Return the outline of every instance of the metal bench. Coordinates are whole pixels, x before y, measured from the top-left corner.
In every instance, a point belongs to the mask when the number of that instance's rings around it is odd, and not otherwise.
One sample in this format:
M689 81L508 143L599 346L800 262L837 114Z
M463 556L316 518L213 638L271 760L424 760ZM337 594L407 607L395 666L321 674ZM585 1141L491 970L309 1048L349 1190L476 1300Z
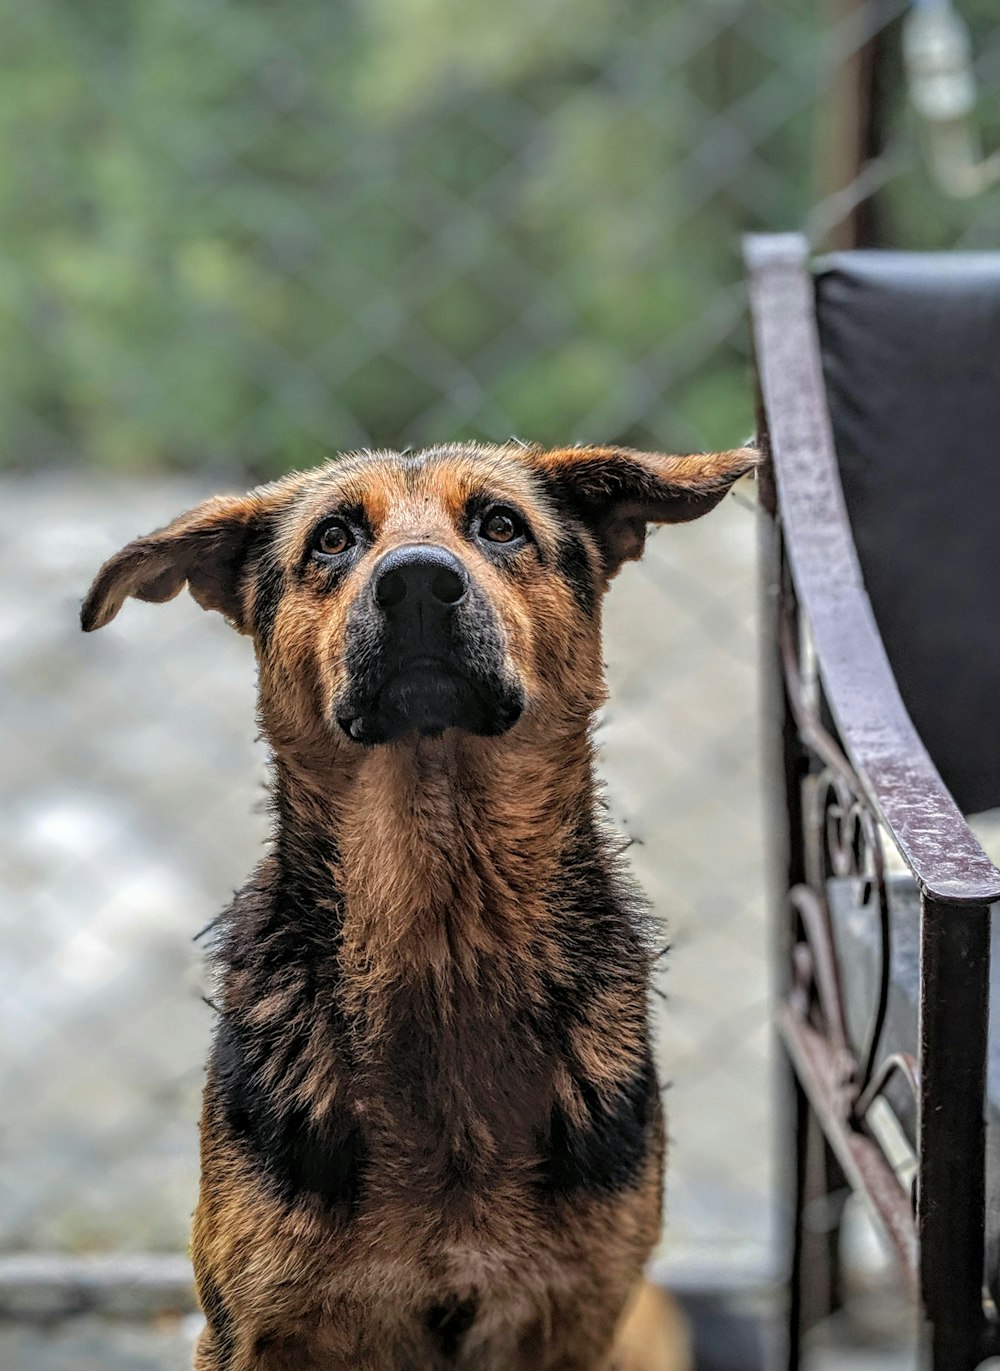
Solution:
M762 535L768 722L781 977L778 1020L791 1071L794 1134L788 1368L799 1367L801 1335L838 1303L837 1221L818 1233L804 1218L822 1196L833 1214L847 1186L863 1194L880 1220L920 1303L925 1364L939 1371L968 1371L1000 1348L1000 1047L988 1054L991 904L1000 899L1000 878L963 817L1000 805L1000 254L843 253L810 264L804 239L784 235L749 238L746 247L760 409Z

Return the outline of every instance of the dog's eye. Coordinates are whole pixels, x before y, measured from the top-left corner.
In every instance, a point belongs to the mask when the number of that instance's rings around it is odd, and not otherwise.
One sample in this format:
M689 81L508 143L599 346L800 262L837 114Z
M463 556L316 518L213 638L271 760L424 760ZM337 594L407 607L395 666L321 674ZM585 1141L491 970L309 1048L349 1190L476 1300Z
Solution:
M481 524L481 535L488 540L497 543L509 543L524 535L525 527L523 522L515 512L505 508L497 508L487 513Z
M325 555L334 556L341 554L353 545L355 540L353 533L347 525L339 521L335 521L322 526L315 535L314 544L315 550Z

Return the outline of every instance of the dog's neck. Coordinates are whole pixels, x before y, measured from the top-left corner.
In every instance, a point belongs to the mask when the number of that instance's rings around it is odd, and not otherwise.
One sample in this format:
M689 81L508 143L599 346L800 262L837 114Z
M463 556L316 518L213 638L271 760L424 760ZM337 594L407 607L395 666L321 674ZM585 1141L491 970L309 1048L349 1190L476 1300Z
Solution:
M564 874L579 872L581 842L593 848L594 775L589 733L584 727L542 747L537 739L481 739L453 732L439 739L410 741L356 752L346 764L330 769L276 756L277 856L281 882L296 891L296 902L327 907L336 917L338 950L347 965L369 963L375 950L387 971L456 962L469 971L469 958L510 948L529 927L538 930Z
M304 1174L339 1174L341 1153L371 1156L371 1166L396 1167L404 1154L410 1184L442 1206L511 1168L528 1169L552 1190L603 1186L621 1171L620 1138L627 1138L634 1164L645 1154L646 1125L656 1102L650 1063L646 998L650 961L636 906L599 819L589 735L585 728L561 737L485 740L461 736L352 751L349 765L326 769L276 753L276 841L271 855L225 917L219 948L222 1014L211 1087L232 1128L244 1130L288 1187L302 1186ZM360 1162L348 1167L350 1185L360 1185Z

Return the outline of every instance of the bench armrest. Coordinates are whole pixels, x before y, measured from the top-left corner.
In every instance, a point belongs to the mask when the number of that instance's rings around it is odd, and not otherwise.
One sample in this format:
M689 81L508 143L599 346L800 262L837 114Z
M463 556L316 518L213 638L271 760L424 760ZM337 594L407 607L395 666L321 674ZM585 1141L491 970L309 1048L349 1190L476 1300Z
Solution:
M1000 899L1000 873L987 858L938 774L902 703L864 585L842 490L824 384L807 243L800 235L754 235L745 239L757 373L770 455L762 479L774 481L783 536L797 596L811 629L820 676L844 749L868 800L889 831L900 853L925 895L947 904L988 904Z

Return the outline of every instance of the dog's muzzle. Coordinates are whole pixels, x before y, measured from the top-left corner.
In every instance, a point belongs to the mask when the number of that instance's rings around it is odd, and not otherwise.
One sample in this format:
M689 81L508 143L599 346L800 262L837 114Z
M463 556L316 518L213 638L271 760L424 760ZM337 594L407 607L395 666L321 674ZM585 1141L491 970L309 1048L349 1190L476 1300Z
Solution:
M516 722L524 707L523 691L506 662L503 632L494 608L455 554L440 546L417 544L394 548L379 560L350 617L346 639L349 686L336 711L338 724L357 742L374 745L410 733L435 737L451 726L485 736L502 733Z

